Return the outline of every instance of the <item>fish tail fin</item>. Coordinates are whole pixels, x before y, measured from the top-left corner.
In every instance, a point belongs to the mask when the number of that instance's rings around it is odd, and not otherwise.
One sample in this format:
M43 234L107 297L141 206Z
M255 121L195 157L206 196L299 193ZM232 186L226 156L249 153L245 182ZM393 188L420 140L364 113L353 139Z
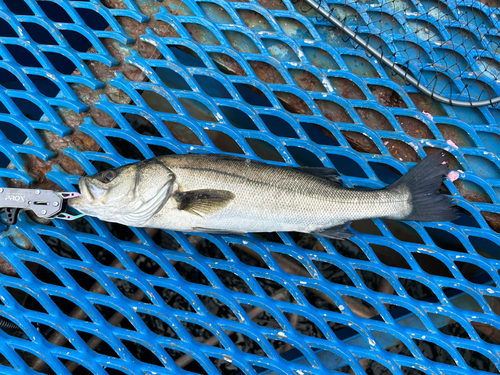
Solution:
M402 219L413 221L423 221L427 222L432 221L450 221L456 219L458 216L449 197L440 194L439 191L441 184L448 171L448 166L446 162L446 155L442 152L436 152L428 156L397 181L386 189L403 189L410 192L411 196L412 209L410 213Z

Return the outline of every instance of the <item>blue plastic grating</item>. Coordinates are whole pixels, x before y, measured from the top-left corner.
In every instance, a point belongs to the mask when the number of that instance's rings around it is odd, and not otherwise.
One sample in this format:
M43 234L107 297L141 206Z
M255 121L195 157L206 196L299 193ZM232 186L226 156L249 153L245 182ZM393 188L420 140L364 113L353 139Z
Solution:
M0 1L0 99L1 151L11 166L0 170L10 183L46 183L42 160L63 160L55 151L64 143L63 152L89 174L108 165L116 166L168 152L229 152L281 164L337 167L349 186L379 188L397 177L387 167L402 173L433 149L445 150L455 159L451 167L458 172L458 180L444 184L466 214L451 224L375 221L354 226L359 231L352 241L334 242L318 237L281 233L276 236L192 235L162 231L150 237L144 230L105 225L92 217L76 223L58 222L39 224L24 216L16 227L3 232L1 256L6 262L0 276L0 315L17 324L25 333L0 331L1 372L6 374L49 373L135 374L172 373L256 373L267 370L280 374L313 374L350 368L359 374L384 370L392 373L465 374L500 371L499 320L499 208L498 109L453 108L434 103L407 87L324 21L300 14L289 1L234 2L218 1L102 1L59 1ZM69 191L78 180L78 167L66 161L46 172L46 179ZM143 43L157 48L145 50L124 32L139 32ZM447 2L449 8L472 9L468 3ZM77 121L82 134L75 137L68 123ZM87 147L93 138L103 149ZM123 66L140 68L132 74Z

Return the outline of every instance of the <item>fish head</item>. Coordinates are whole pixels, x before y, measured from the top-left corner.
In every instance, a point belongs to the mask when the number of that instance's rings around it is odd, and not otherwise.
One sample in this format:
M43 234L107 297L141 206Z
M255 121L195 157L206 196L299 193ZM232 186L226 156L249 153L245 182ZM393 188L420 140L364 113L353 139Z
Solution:
M97 217L106 221L118 222L126 225L141 226L159 210L171 196L175 178L174 174L160 162L155 159L153 159L108 170L89 176L79 178L79 186L81 197L70 199L68 204L84 214Z

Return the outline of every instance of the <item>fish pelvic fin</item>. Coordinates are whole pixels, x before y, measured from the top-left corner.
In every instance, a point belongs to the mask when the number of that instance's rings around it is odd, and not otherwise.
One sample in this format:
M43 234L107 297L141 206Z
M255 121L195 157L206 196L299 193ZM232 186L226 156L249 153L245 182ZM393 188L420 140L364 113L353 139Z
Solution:
M354 235L349 229L351 222L346 222L346 223L328 228L323 229L312 232L310 233L313 234L318 235L329 238L334 239L347 239L353 237Z
M228 230L220 229L209 228L199 227L193 227L191 230L194 232L201 232L211 234L227 234L244 235L244 232L236 232Z
M234 199L235 195L230 191L210 189L203 189L201 190L196 190L179 193L175 193L173 197L178 203L178 209L185 211L198 216L213 214L224 208Z
M440 194L439 189L444 177L448 172L448 166L446 162L446 155L442 152L436 152L428 156L397 181L385 189L399 191L405 194L410 194L411 210L405 217L388 217L391 218L415 221L434 222L450 221L456 219L458 216L449 197Z

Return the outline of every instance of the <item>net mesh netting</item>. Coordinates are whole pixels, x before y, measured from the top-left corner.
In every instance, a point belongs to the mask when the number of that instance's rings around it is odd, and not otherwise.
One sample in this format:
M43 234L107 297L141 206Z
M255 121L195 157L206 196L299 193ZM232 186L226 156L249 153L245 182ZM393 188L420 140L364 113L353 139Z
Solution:
M498 110L491 105L478 108L441 105L406 82L306 4L278 0L244 1L138 0L66 1L0 0L0 141L2 186L37 187L73 191L79 176L155 156L176 153L230 153L281 165L336 167L347 186L377 189L391 183L429 153L443 149L448 156L452 173L441 189L455 198L461 217L450 223L399 222L377 219L353 224L356 236L345 242L296 233L229 235L194 234L129 228L87 217L74 222L43 221L23 213L17 226L2 226L0 257L0 373L5 374L166 374L190 372L204 374L322 374L334 371L375 374L453 374L498 373L500 369L499 208L500 176ZM493 98L497 90L496 73L497 7L493 2L332 2L320 4L437 93L468 101Z
M313 0L301 0L299 9L306 15L310 16L322 8L326 11L322 14L327 20L333 18L337 21L338 30L345 41L352 37L355 48L364 42L371 46L373 55L380 61L385 58L385 63L391 67L391 74L399 74L406 84L411 84L432 97L443 102L464 106L496 105L500 99L498 92L499 67L498 56L499 40L497 34L498 10L497 5L487 1L451 2L429 1L418 2L406 1L329 1L321 0L317 2Z

